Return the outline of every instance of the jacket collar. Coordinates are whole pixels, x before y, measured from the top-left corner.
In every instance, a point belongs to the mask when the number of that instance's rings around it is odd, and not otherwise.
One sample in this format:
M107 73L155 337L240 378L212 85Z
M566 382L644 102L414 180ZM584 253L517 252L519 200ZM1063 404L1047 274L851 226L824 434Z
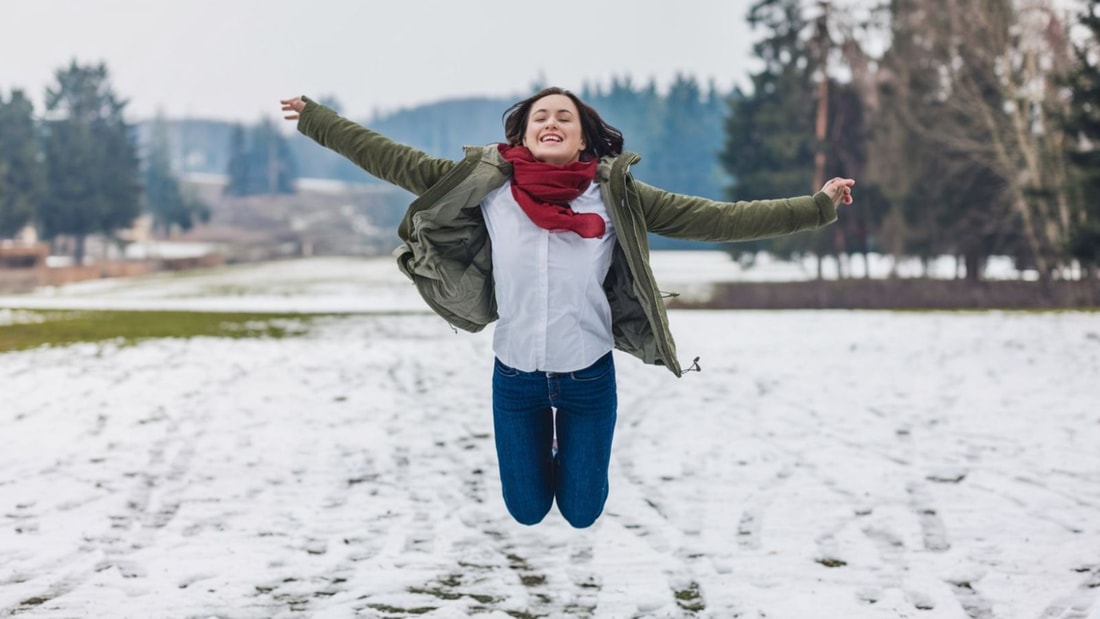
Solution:
M608 156L603 158L598 165L596 178L598 183L608 183L612 177L621 177L628 171L629 167L641 161L641 157L637 154L632 152L624 152L617 156Z

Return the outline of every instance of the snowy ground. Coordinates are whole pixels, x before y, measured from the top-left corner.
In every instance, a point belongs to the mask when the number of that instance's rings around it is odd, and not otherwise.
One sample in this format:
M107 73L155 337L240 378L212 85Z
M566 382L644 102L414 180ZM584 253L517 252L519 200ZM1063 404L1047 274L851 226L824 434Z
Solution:
M94 282L0 301L0 306L151 307L362 312L316 322L307 336L280 340L157 340L130 347L88 345L0 354L0 617L524 617L1055 618L1100 619L1100 319L1096 313L672 312L682 357L701 356L703 371L682 379L619 354L620 410L607 511L593 529L572 531L556 512L532 529L511 522L500 499L490 415L491 334L455 333L421 306L389 261L314 260L118 282Z

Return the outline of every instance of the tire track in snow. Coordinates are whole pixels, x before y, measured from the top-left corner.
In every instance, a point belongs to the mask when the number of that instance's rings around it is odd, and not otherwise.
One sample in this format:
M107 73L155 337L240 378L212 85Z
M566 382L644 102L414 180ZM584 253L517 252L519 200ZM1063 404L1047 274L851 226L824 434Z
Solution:
M1075 571L1086 575L1085 579L1080 583L1072 593L1058 597L1045 608L1040 619L1089 619L1100 597L1100 565L1086 565L1075 569Z
M642 432L655 415L666 415L674 409L678 395L659 383L641 380L631 375L640 370L649 373L653 368L631 368L623 375L632 384L651 385L643 388L620 389L619 419L613 452L613 479L620 478L627 482L627 487L612 485L611 490L616 496L617 510L607 511L603 517L612 519L648 548L653 562L659 565L667 585L665 593L648 592L647 599L640 601L635 612L645 615L661 609L674 609L691 616L706 609L705 595L697 572L710 570L709 559L697 545L702 526L702 516L691 510L682 510L675 498L664 491L662 487L671 484L692 484L696 470L684 470L678 475L648 476L652 471L641 473L635 458L658 454L661 447L656 443L647 448L639 445L639 440L653 441L656 437Z
M56 557L51 567L39 566L38 571L48 574L65 573L63 577L52 579L44 590L25 598L13 612L20 612L45 605L81 587L95 575L114 569L124 579L141 579L147 576L147 569L131 555L154 544L157 532L173 519L179 507L179 499L189 482L185 477L206 421L207 415L172 415L162 406L158 406L147 416L137 421L136 426L155 427L159 435L145 452L145 457L138 466L125 468L120 475L88 480L84 479L79 458L88 456L83 452L58 460L47 473L80 480L103 490L104 495L59 503L56 507L62 513L105 500L120 501L99 529L82 534L82 541L73 553ZM82 440L94 450L101 445L104 451L92 451L92 462L102 463L114 458L117 442L102 442L102 434L113 421L111 409L97 414ZM103 377L108 390L125 389L151 368L136 371L124 368ZM54 403L59 408L70 406L83 407L96 400L87 398L88 392ZM176 366L182 357L176 352L164 356L162 368ZM38 528L33 522L27 525L29 533L36 533ZM119 480L128 480L125 488L117 488ZM102 476L104 470L95 469ZM115 349L107 354L118 354Z

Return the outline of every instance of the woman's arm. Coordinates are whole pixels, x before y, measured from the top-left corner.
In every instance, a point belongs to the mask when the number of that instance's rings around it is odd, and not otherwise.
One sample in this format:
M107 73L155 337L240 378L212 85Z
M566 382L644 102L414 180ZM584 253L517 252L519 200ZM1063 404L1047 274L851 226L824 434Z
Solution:
M338 115L336 112L305 97L296 97L281 101L286 120L298 120L298 130L321 145L344 156L375 177L399 186L418 196L424 193L456 165L454 161L433 157L417 149L401 144Z
M662 236L712 242L726 242L768 238L821 227L837 220L836 205L852 203L851 186L855 183L850 179L832 179L816 195L774 200L723 202L668 192L636 181L628 191L636 191L645 215L647 229Z

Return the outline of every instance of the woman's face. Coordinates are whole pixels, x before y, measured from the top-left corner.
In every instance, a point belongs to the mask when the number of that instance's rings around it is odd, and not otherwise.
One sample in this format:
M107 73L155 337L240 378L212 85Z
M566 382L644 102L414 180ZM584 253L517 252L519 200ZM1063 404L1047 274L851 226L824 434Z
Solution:
M537 100L532 106L529 115L523 143L532 153L537 160L558 165L564 165L577 161L586 146L584 140L578 110L570 97L554 93Z

